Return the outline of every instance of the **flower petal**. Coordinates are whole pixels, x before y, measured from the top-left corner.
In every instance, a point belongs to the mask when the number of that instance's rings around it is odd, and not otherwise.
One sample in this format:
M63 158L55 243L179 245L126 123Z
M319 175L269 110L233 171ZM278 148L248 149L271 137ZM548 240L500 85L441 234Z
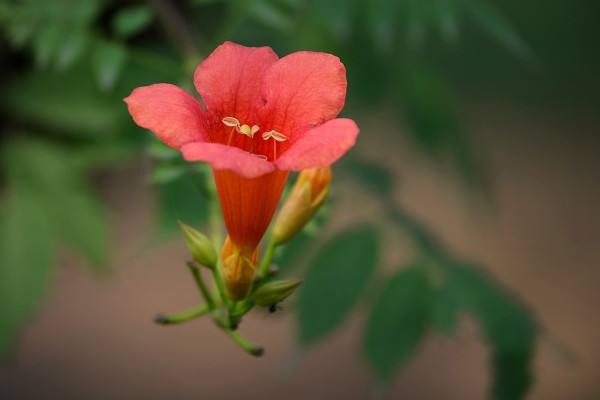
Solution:
M201 161L209 163L213 169L220 170L230 170L245 178L255 178L268 173L274 171L275 167L273 163L266 161L239 148L216 143L195 142L184 145L180 148L186 161Z
M204 113L199 102L187 92L180 88L170 84L156 84L137 88L124 100L128 106L129 112L138 125L154 132L162 142L178 150L183 144L196 141L204 141Z
M265 70L277 61L278 57L270 47L264 47L254 48L242 46L231 42L226 42L221 45L205 60L196 69L194 77L194 83L208 111L217 113L222 117L235 117L242 123L252 125L258 121L248 120L254 108L262 104L260 89Z
M287 180L288 172L274 169L271 173L265 174L253 179L248 179L232 171L220 170L214 170L215 181L225 222L232 244L240 250L252 252L258 245L269 225L280 199Z
M262 91L263 98L266 102L263 120L270 120L272 126L265 126L264 129L272 129L287 135L291 135L318 125L337 116L343 107L345 99L347 82L345 68L338 58L330 54L302 51L285 56L272 66L266 73Z
M310 168L326 166L331 164L343 155L355 144L356 138L359 132L359 128L353 120L342 118L332 120L320 126L307 131L301 138L292 143L288 150L279 157L275 163L278 168L282 170L291 170L298 171Z

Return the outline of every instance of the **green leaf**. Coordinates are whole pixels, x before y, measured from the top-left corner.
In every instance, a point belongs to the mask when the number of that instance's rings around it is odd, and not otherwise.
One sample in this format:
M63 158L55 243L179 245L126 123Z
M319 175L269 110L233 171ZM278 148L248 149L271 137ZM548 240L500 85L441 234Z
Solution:
M181 158L180 152L166 145L153 135L151 135L148 144L146 147L146 152L152 157L160 161L170 161Z
M102 204L94 197L88 193L82 190L69 193L69 198L61 207L63 211L62 215L61 234L62 239L69 243L86 258L98 272L106 270L107 264L107 257L109 249L109 234L108 217Z
M55 63L56 67L60 71L65 71L81 58L91 40L85 31L77 30L73 30L63 35L58 49Z
M353 157L344 162L345 171L349 173L355 180L375 194L388 199L392 194L394 183L393 177L391 171L380 165L366 160Z
M55 230L56 240L71 245L98 269L105 267L109 240L107 216L101 202L93 196L85 181L87 177L87 166L80 163L77 150L69 150L40 140L23 140L7 144L5 151L9 186L29 193L43 206L46 217L50 219Z
M405 364L418 348L424 337L431 319L433 290L426 275L427 270L416 265L404 269L395 275L389 282L376 302L369 318L364 341L365 356L380 380L388 382L401 367Z
M173 181L179 178L186 173L186 166L179 164L159 163L152 169L150 179L151 182L157 184L165 184L169 182Z
M432 320L433 328L444 335L451 336L455 331L459 313L461 310L460 294L459 289L453 280L448 279L435 289L433 296L434 304Z
M378 238L373 228L362 226L340 234L325 244L311 262L305 277L305 282L299 293L298 300L299 338L301 345L307 346L322 338L332 331L342 323L356 304L369 281L378 262L379 255L378 246Z
M48 25L36 32L33 43L33 50L36 58L36 62L40 68L45 68L52 62L59 47L61 40L62 33L58 25Z
M9 189L0 207L0 275L0 356L7 357L12 354L19 330L35 309L46 288L46 284L50 276L56 242L52 221L43 204L35 193L26 192L19 190Z
M132 6L121 8L112 20L112 29L116 36L123 38L128 38L144 31L152 23L153 17L152 9L146 5L139 5L135 6Z
M159 196L159 210L158 233L162 234L175 233L179 231L178 220L183 221L192 226L202 226L208 219L208 200L205 194L205 177L198 174L192 174L188 172L183 175L179 178L158 186Z
M366 7L367 19L369 23L369 30L373 36L373 44L383 50L392 50L396 31L397 24L395 20L398 13L398 3L385 0L373 0L366 2Z
M438 26L442 39L448 44L457 44L459 40L459 18L455 2L444 0L436 0L436 6L435 8L437 12Z
M24 122L26 126L40 126L46 130L50 129L57 131L61 135L68 135L78 138L93 136L106 140L118 134L121 127L120 123L126 115L122 104L114 99L100 94L94 84L92 77L87 68L78 65L71 68L68 74L59 75L47 72L41 73L32 73L13 79L2 87L2 96L0 96L0 103L4 111L14 119Z
M350 32L353 19L361 3L359 0L348 0L343 3L343 6L340 6L340 2L336 0L310 0L308 4L311 10L310 14L317 18L324 24L326 28L333 32L338 37L347 37Z
M451 161L465 182L473 186L485 187L485 178L482 167L454 105L450 89L440 74L425 64L418 62L414 63L406 62L406 68L402 77L402 89L399 94L414 143L421 150L441 164L447 161Z
M524 399L532 383L532 375L531 366L537 329L536 323L528 311L513 297L480 270L457 265L452 271L452 279L456 279L461 295L462 306L473 314L480 324L492 349L493 357L492 363L494 380L492 390L493 400L513 400Z
M533 54L529 48L516 32L509 22L504 17L498 9L490 2L483 0L474 0L465 2L465 9L472 20L478 24L484 29L501 45L509 52L518 57L525 59L533 59Z
M250 3L249 12L250 16L267 27L280 32L287 33L293 29L295 22L287 12L278 8L277 6L266 1L255 1Z
M93 51L92 60L92 66L97 83L100 89L104 91L110 90L115 84L126 63L128 56L127 49L121 44L117 42L103 41L98 41Z

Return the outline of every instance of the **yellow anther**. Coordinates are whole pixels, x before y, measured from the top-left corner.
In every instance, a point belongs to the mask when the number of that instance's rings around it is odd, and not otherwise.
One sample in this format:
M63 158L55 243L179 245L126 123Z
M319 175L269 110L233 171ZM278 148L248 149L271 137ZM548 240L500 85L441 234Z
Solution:
M259 126L255 125L253 125L250 129L250 126L248 125L242 125L242 126L238 128L238 132L242 133L251 138L253 138L254 134L260 129Z
M276 141L281 142L287 140L287 137L283 134L279 132L272 130L271 131L265 132L262 135L263 140L267 140L271 138L272 138Z
M267 156L265 156L265 155L250 153L257 157L261 159L266 161L267 160Z
M232 117L226 117L222 119L223 124L230 127L234 127L239 129L239 122L236 118Z

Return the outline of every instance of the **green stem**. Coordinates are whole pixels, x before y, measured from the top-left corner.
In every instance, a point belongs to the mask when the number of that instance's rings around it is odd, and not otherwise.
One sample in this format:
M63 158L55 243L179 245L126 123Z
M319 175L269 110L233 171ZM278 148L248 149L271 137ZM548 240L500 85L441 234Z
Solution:
M260 280L264 279L266 276L269 268L271 264L274 252L276 246L275 242L271 236L266 249L265 255L264 255L258 272L258 276Z
M202 277L200 270L196 264L196 263L192 261L188 261L187 264L195 279L196 283L202 294L210 311L215 309L215 302L212 296L206 286Z
M237 332L230 329L223 329L229 335L232 340L236 343L244 350L250 354L256 356L262 356L265 350L261 347L253 344L243 337Z
M205 314L210 311L210 309L207 304L202 304L184 311L177 314L167 316L163 315L158 315L155 321L159 324L165 325L172 324L177 324L185 322L201 316Z

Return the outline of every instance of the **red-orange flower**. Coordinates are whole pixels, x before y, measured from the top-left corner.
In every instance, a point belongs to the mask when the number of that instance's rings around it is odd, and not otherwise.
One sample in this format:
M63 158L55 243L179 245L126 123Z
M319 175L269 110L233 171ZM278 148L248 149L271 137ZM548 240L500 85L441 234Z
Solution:
M251 251L257 246L268 227L284 187L288 172L328 165L335 161L354 145L359 129L351 119L334 119L344 106L346 90L345 68L338 58L329 54L303 51L294 53L279 59L270 47L250 48L227 42L215 50L195 71L194 81L204 106L184 90L169 84L158 84L137 88L126 99L130 113L137 124L152 131L166 144L181 151L186 160L208 162L213 170L226 225L233 245L239 250Z

